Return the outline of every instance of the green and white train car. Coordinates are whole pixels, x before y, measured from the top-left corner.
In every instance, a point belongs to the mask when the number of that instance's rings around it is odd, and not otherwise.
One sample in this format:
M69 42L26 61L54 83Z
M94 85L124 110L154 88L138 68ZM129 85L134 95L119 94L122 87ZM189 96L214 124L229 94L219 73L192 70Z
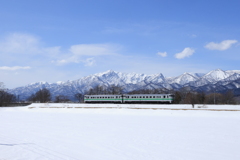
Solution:
M84 102L87 103L172 103L174 96L171 94L126 94L122 95L85 95L84 98Z

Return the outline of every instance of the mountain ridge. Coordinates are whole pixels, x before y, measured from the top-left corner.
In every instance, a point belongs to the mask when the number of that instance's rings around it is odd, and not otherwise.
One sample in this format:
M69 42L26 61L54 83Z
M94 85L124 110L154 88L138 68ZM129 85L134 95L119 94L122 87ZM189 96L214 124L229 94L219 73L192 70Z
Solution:
M186 72L176 77L168 78L161 73L154 74L150 75L134 73L126 73L118 72L111 70L104 72L94 74L80 78L76 80L69 80L65 82L59 81L55 83L41 82L32 83L25 86L19 87L9 90L10 93L21 96L20 99L25 100L32 94L36 92L40 89L45 88L49 89L53 96L54 97L58 95L65 95L74 100L74 94L79 93L83 94L90 89L98 85L109 87L109 86L114 85L122 86L125 93L135 90L142 89L146 89L165 88L169 90L177 90L183 87L189 87L196 91L200 91L209 92L215 87L222 86L219 88L232 89L239 89L240 85L238 79L240 79L240 70L232 70L224 71L220 69L216 69L209 72L205 74L193 73L188 73Z

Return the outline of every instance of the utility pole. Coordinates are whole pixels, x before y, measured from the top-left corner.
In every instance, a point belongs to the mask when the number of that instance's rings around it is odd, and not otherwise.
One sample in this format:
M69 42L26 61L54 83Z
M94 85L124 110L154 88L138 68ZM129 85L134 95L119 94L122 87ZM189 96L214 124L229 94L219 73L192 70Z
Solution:
M126 96L122 94L121 96L122 100L122 103L124 103L124 97L126 97Z
M214 105L215 103L215 85L214 87Z

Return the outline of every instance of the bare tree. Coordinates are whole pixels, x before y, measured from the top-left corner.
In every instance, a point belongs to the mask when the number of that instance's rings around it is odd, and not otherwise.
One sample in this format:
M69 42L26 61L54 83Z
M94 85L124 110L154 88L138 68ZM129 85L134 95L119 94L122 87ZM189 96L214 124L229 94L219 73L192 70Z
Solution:
M192 106L193 109L194 107L194 106L197 102L198 104L197 93L191 92L189 91L185 96L184 100L181 101L182 104L191 104Z
M93 89L92 87L88 92L87 90L87 94L93 95L102 94L122 94L123 90L122 87L115 85L110 85L109 87L97 85L97 87L96 85Z
M51 101L51 94L49 90L45 88L44 88L42 89L41 89L34 94L33 94L27 99L30 101L34 101L32 102L36 101L39 101L41 103L45 103L49 101Z
M181 93L178 91L177 90L174 94L174 99L173 103L178 104L182 101Z
M7 92L7 90L4 85L4 83L0 82L0 106L4 106L5 105L7 106L8 104L16 101L16 96Z
M205 103L206 95L204 92L199 92L201 93L197 93L196 97L198 101L200 104L204 104Z
M225 104L236 104L235 97L234 99L234 94L232 90L230 90L223 94L223 97L222 102Z
M211 93L207 95L206 96L205 103L208 104L222 104L222 94L218 93Z
M64 95L59 95L55 97L55 102L58 103L62 103L69 102L70 101L68 97Z
M95 87L90 89L90 90L86 93L91 95L104 94L105 92L104 87L99 85L95 86Z
M77 99L79 103L83 101L83 95L81 93L77 93L74 95L76 99Z
M109 88L109 93L112 94L122 94L123 90L121 86L115 85L111 85Z

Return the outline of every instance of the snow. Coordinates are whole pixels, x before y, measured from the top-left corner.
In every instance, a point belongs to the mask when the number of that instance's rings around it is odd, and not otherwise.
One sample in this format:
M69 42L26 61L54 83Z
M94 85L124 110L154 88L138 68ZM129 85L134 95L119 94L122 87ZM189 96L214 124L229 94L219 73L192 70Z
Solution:
M206 79L211 82L222 80L227 78L232 75L228 72L226 72L220 69L216 69L216 70L211 71L202 77L202 78Z
M240 74L240 70L228 70L225 72L232 74L232 75L236 73Z
M87 104L34 104L24 107L4 107L0 108L0 159L23 160L27 159L34 160L65 159L74 160L76 159L93 160L141 160L152 159L173 160L178 159L191 160L214 159L223 160L227 159L236 160L240 159L239 146L240 148L240 111L225 110L230 109L240 110L240 106L236 105L215 106L206 105L204 110L180 110L181 109L191 109L191 105L128 105L106 104L101 105ZM155 110L149 108L164 108L169 110ZM81 108L79 107L102 107L100 108ZM150 109L129 109L127 108L148 108ZM222 109L222 111L214 111L213 108ZM113 107L116 109L112 109L106 107ZM172 110L177 107L179 110Z
M160 73L151 75L132 73L128 73L116 72L111 70L101 73L99 73L71 81L51 83L45 82L39 82L35 83L9 90L10 93L16 95L21 95L20 98L21 100L25 100L34 93L35 93L40 89L45 88L49 89L52 94L52 98L58 95L64 95L69 96L68 98L75 101L74 94L77 93L84 93L97 85L106 86L115 85L122 86L124 92L129 92L134 90L138 90L143 88L147 89L166 88L171 90L174 89L179 89L185 86L199 87L202 86L201 90L209 91L208 86L203 85L209 85L216 84L216 87L225 88L228 84L231 85L232 81L239 79L240 75L237 70L225 71L218 69L212 71L208 73L203 76L198 76L201 74L193 73L185 73L177 77L165 78L163 74ZM235 90L238 85L236 85Z
M197 77L189 73L186 73L185 71L185 73L177 77L172 79L171 83L176 83L182 85L186 84L192 81L195 81L199 79L199 77Z

